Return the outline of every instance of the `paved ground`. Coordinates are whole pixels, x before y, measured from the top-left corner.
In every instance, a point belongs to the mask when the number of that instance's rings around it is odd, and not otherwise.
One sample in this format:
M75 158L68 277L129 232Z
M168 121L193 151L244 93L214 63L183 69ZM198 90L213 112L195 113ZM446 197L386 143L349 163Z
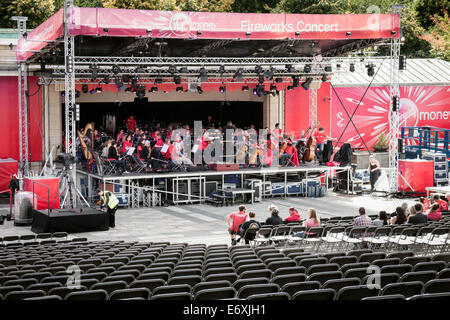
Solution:
M206 205L184 205L153 208L125 209L119 209L116 214L116 228L103 232L99 232L72 234L71 237L86 237L90 240L100 240L153 241L187 242L191 244L198 243L214 244L229 243L229 237L227 231L226 218L229 213L237 211L237 207L215 207ZM263 221L268 217L268 209L269 204L277 205L283 218L287 217L289 207L293 206L297 208L303 218L306 218L306 210L311 207L315 208L321 217L357 215L358 208L363 205L369 214L377 214L381 209L391 213L405 200L395 199L390 200L367 195L363 196L352 196L330 193L325 198L306 198L300 197L276 198L253 204L246 204L247 212L252 211L256 212L257 219ZM5 225L0 225L0 236L31 233L30 227L15 227L12 221L5 221ZM413 203L412 199L406 202ZM2 205L2 209L7 207Z

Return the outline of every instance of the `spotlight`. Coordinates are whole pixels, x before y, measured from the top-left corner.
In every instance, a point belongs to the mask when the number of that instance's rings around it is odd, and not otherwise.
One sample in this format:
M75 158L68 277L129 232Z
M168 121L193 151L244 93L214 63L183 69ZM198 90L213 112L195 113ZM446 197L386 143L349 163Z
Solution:
M234 79L238 81L242 81L243 72L243 68L239 68L233 76L233 80Z
M255 87L253 90L253 94L256 95L257 95L257 90Z
M173 77L174 80L175 85L176 84L180 84L181 82L181 77L177 75L178 76L174 76L174 79Z
M202 86L197 86L197 92L200 94L204 93L203 92L202 88L200 87Z
M226 86L220 86L219 90L221 94L222 93L226 92Z
M132 92L132 91L131 87L129 87L127 86L125 90L125 92Z
M399 58L399 70L405 70L406 68L406 56L402 55Z
M260 97L264 95L265 93L265 86L263 85L259 85L256 87L256 91L259 98Z
M369 64L367 67L367 74L369 77L373 77L374 75L374 66L373 64Z
M278 83L282 83L283 81L283 79L279 77L277 77L276 79L275 77L275 82Z
M200 75L199 77L202 82L206 82L208 80L207 73L206 69L203 66L200 70Z
M103 81L105 84L109 84L110 80L110 76L108 75L106 75L103 80Z
M249 87L247 86L243 86L242 89L242 91L249 91Z
M188 73L188 68L186 67L181 67L179 72L183 74L184 74Z
M145 69L140 66L138 66L137 68L136 66L135 73L136 73L140 74L145 73Z
M286 68L289 73L294 73L296 71L295 67L294 67L291 65L286 65Z
M168 72L172 74L176 73L177 71L176 67L174 65L170 65L172 66L169 66Z
M158 88L156 87L151 87L150 92L153 92L151 93L156 92L158 91Z
M65 91L62 91L61 93L61 97L65 97Z
M297 37L300 36L300 32L298 31L296 31L295 34Z
M202 33L201 29L200 31L199 29L197 32L197 36L198 34L200 36Z
M87 92L88 94L89 89L87 84L83 84L82 87L82 92L86 94Z
M398 95L395 95L391 98L393 99L392 102L392 110L393 112L397 112L399 110L400 106L400 99Z
M122 80L124 83L128 83L130 80L130 79L129 75L124 75L126 74L122 75Z
M326 82L327 80L327 76L328 75L324 74L322 76L322 82Z
M341 66L340 64L336 64L336 69L339 70L340 70Z
M163 79L159 77L158 76L155 80L155 84L159 84L163 83Z
M97 91L95 89L91 89L89 92L91 94L93 94Z
M260 74L262 75L259 75L259 82L260 84L264 83L265 80L264 75Z
M96 64L92 64L90 65L91 77L92 79L96 79L98 75L98 66Z
M304 72L307 73L311 72L311 66L309 65L305 65L304 68Z
M259 65L258 64L255 68L255 72L259 74L263 72L263 70L261 66Z
M298 87L299 85L299 77L295 76L293 78L293 85L291 86L295 87Z
M396 33L395 29L394 31L393 29L391 32L392 35L395 35Z
M177 87L176 90L178 92L184 92L183 87Z
M355 67L354 63L351 63L350 66L350 72L354 72L355 71Z
M145 87L143 86L139 86L136 91L136 94L137 98L141 99L144 98L145 94Z
M349 36L347 37L351 36L351 32L349 31L347 31L346 34L346 36Z
M325 66L324 70L326 71L324 72L332 72L332 67L330 66Z
M101 87L97 87L95 90L96 93L101 93L102 92L102 88Z
M219 68L219 73L221 74L225 73L225 66L223 65L222 64Z
M121 70L119 66L118 65L114 65L112 68L112 70L113 74L117 75L118 74L122 71Z
M272 84L270 87L270 91L276 91L277 89L276 85Z
M309 90L311 84L313 79L311 78L307 78L305 82L301 84L302 88L306 90Z
M103 28L103 31L106 33L108 33L109 29L107 28Z
M273 78L274 72L274 68L271 67L270 69L265 72L264 73L264 77L269 80L272 80Z
M248 38L251 34L251 32L246 32L246 36L248 36Z

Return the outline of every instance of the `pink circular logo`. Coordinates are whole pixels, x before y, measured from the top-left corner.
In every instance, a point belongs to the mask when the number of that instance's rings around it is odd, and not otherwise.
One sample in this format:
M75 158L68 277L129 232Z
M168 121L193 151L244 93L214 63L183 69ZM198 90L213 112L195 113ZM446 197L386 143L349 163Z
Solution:
M418 120L418 109L415 103L411 100L407 98L401 98L400 101L400 107L399 111L400 119L399 118L401 127L406 126L417 126Z
M173 15L170 21L170 26L171 30L175 35L182 36L188 34L190 31L191 26L192 22L190 18L187 14L179 12Z

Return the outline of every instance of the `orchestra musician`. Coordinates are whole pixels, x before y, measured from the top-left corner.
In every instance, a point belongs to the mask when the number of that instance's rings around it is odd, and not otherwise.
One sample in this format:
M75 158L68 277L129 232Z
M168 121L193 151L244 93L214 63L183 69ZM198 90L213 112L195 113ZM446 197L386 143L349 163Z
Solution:
M289 160L293 158L295 149L292 142L291 138L285 135L284 137L284 141L281 146L280 149L280 156L279 154L280 159L280 163L283 167L289 163Z
M314 134L314 138L316 139L315 154L318 162L322 162L322 154L324 149L325 143L326 140L337 141L337 139L335 139L327 135L323 127L319 127L318 131Z
M129 118L126 120L126 124L128 131L128 133L133 133L137 124L135 118L134 120L134 115L131 114Z

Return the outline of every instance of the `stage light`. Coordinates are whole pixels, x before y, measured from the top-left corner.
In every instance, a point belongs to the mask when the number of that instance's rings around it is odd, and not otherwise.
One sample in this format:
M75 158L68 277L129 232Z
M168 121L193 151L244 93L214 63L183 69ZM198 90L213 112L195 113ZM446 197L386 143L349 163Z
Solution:
M336 64L336 69L339 70L340 70L341 66L340 64Z
M95 92L97 93L101 93L102 92L102 88L100 87L96 87Z
M82 87L82 92L86 94L87 92L88 94L89 89L87 84L83 84Z
M327 76L328 75L324 74L322 76L322 82L326 82L327 80Z
M326 71L324 72L332 72L332 67L330 66L325 66L324 70Z
M122 71L121 70L119 66L118 65L114 65L112 68L112 70L113 74L117 75L118 74Z
M302 88L306 90L309 90L311 84L313 79L311 78L307 78L305 82L301 84Z
M249 87L247 86L243 86L242 89L242 91L249 91Z
M199 29L197 32L197 36L198 34L200 36L202 33L201 29L200 31Z
M103 80L103 81L105 84L109 84L110 80L110 76L108 75L106 75Z
M159 77L158 76L155 80L155 84L159 84L163 83L163 79Z
M253 95L257 95L257 90L255 87L253 90Z
M107 28L103 28L103 31L106 33L108 33L109 29Z
M135 77L133 77L131 81L131 88L136 89L137 87L137 78Z
M264 95L265 93L265 86L263 85L257 85L256 90L258 97L260 97Z
M65 97L65 91L62 91L61 93L61 97Z
M188 68L186 67L181 67L179 73L185 74L188 73Z
M294 73L296 71L295 67L294 67L291 65L286 65L286 68L289 73Z
M131 87L127 86L125 90L125 92L132 92L132 91Z
M392 99L392 111L395 112L399 111L400 107L400 97L398 95L394 95Z
M275 77L275 82L278 83L282 83L283 81L283 79L279 77L277 77L276 79Z
M93 94L97 91L95 89L91 89L89 92L91 94Z
M242 81L243 72L243 68L239 68L233 76L233 80L234 79L238 81Z
M294 90L294 87L293 86L289 86L288 85L287 90Z
M355 71L355 67L354 63L351 63L350 66L350 72L354 72Z
M202 82L206 82L208 80L207 73L206 69L203 66L200 70L200 74L199 77Z
M392 35L395 35L396 33L395 29L394 31L393 29L391 32Z
M246 36L248 37L251 36L251 32L246 32Z
M136 94L137 98L141 99L144 98L145 94L145 87L143 86L139 86L136 91Z
M373 77L374 75L374 66L373 64L369 64L367 67L367 74L369 77Z
M219 91L222 93L226 92L226 86L220 86Z
M225 66L223 65L222 64L219 68L219 73L221 74L225 73Z
M126 74L122 75L122 80L124 83L128 83L130 80L130 79L129 75L124 75Z
M293 78L293 87L298 87L299 85L299 77L295 76Z
M255 72L258 74L262 73L263 71L262 67L259 65L258 64L255 68Z
M121 82L119 77L115 77L116 78L114 80L116 85L118 89L119 91L124 85L122 81Z
M175 75L173 79L175 84L180 84L181 82L181 77L177 75L176 77Z
M265 72L264 71L264 75L265 79L272 80L273 78L274 73L274 69L271 67L270 69Z
M90 65L91 77L92 79L96 79L98 76L98 66L96 64L92 64Z
M399 58L399 70L405 70L406 68L406 56L402 55Z
M296 31L295 34L297 37L300 36L300 32L298 31Z
M172 66L169 66L168 72L172 74L176 73L177 71L176 67L174 65L170 65Z
M183 87L177 87L176 90L178 92L184 92Z
M351 36L351 32L349 31L347 31L346 34L346 36Z
M141 74L144 73L146 73L145 69L140 66L138 66L137 68L136 66L135 73Z
M202 88L200 87L202 86L197 86L197 92L200 94L204 93L203 92Z
M153 92L151 93L156 92L158 91L158 88L156 87L151 87L150 92Z
M264 75L260 74L262 75L259 75L258 79L259 77L259 82L260 84L264 83L265 80Z
M277 89L276 85L272 84L270 87L270 91L276 91Z
M304 72L307 73L311 72L311 66L309 65L305 65L304 68Z

